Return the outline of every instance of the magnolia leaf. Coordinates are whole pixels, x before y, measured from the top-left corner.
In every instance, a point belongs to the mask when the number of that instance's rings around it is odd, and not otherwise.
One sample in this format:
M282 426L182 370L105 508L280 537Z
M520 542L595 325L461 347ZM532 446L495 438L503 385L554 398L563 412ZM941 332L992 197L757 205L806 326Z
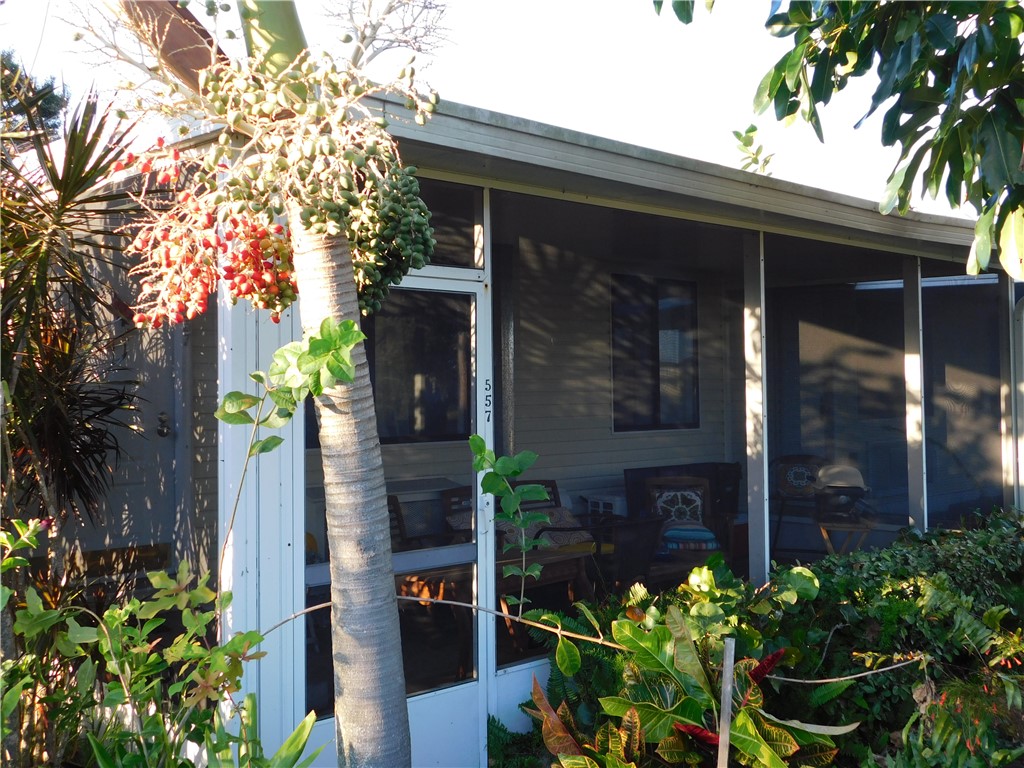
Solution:
M481 479L481 490L485 493L497 496L503 496L508 490L505 479L500 475L494 472L489 472Z
M285 345L274 352L268 373L271 380L276 385L292 388L304 386L308 377L298 369L297 362L301 354L307 350L302 342L295 341Z
M879 204L879 211L884 215L889 214L896 206L899 201L900 192L903 187L908 167L906 164L896 169L889 178L883 197Z
M581 657L579 649L570 641L564 637L559 637L555 653L555 659L559 670L565 675L570 677L576 674L579 670L581 666Z
M294 412L297 406L297 401L294 395L294 390L289 388L285 389L268 389L267 394L271 401L279 408Z
M572 605L577 608L590 623L598 633L598 637L603 637L599 623L587 605L582 602L576 602Z
M221 406L226 413L236 413L247 410L259 404L261 399L253 395L237 391L233 391L226 394L222 402Z
M487 451L485 439L477 434L469 436L469 445L472 452L475 456L481 456Z
M545 501L549 499L548 492L544 486L536 484L526 484L522 485L518 485L515 490L516 495L523 501Z
M250 424L254 423L254 418L247 412L230 413L225 411L219 407L214 413L215 417L227 424L235 425Z
M998 208L994 205L984 210L976 222L974 237L971 247L966 272L971 275L977 275L986 270L990 262L995 215Z
M1008 275L1016 280L1024 280L1024 208L1018 207L1007 216L1003 223L999 236L999 262Z
M503 456L498 458L495 464L495 472L505 477L512 477L517 476L520 472L519 467L515 459L511 457Z
M72 617L68 617L66 621L67 629L67 636L69 641L76 644L91 643L98 641L98 630L94 627L83 627Z
M249 456L255 456L272 451L284 442L284 438L276 435L273 435L254 442L249 451Z
M278 429L287 425L292 420L293 412L283 408L277 408L270 413L260 421L260 425L272 429Z

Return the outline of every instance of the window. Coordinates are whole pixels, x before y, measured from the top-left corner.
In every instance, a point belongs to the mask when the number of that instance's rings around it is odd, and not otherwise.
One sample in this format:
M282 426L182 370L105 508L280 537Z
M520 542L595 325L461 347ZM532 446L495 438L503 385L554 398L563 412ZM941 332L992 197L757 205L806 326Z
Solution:
M615 431L626 431L699 427L696 288L694 283L630 275L612 275L612 366Z
M420 194L431 212L431 224L436 242L431 264L436 266L475 267L476 225L482 218L483 197L482 189L465 185L424 178L419 178Z
M396 289L391 291L381 310L363 321L362 328L367 337L366 346L375 398L379 436L383 443L458 440L467 439L470 433L472 356L471 336L473 301L470 295L414 290Z

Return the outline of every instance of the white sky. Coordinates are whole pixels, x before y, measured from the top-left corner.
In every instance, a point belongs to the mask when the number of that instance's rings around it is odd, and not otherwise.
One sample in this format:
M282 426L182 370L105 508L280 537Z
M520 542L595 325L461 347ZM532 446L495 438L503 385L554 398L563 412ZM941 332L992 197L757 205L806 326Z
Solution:
M810 127L798 121L788 126L776 123L773 114L753 115L752 99L762 75L786 50L788 41L772 38L763 27L771 3L767 0L719 0L709 15L698 1L695 21L687 27L677 21L666 3L662 16L655 15L651 0L447 0L447 41L428 62L418 61L421 78L440 92L441 98L737 168L744 160L731 133L755 122L759 139L775 156L769 168L776 177L877 201L898 155L894 148L882 148L879 136L881 110L857 131L852 127L865 111L876 82L873 74L836 96L822 114L826 143L820 145ZM68 0L7 0L0 8L0 45L13 47L36 77L62 76L76 96L84 93L92 82L109 83L109 72L82 62L70 28L59 19L72 14ZM321 0L296 0L311 45L331 46L320 15ZM937 213L951 213L945 201L924 200L915 207ZM194 11L201 14L202 0L193 0Z

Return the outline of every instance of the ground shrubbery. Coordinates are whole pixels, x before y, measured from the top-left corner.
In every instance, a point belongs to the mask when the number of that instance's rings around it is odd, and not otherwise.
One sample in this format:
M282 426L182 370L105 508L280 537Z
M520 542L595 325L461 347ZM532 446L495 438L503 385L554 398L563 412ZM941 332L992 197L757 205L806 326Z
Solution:
M630 740L634 727L664 729L644 706L657 694L674 715L693 715L678 703L704 685L674 674L670 666L700 674L686 650L691 639L710 688L720 692L723 639L734 637L739 663L738 686L754 673L764 721L751 709L757 729L776 755L733 752L732 760L753 765L835 764L921 768L929 766L1024 766L1024 515L996 511L971 530L907 534L888 549L828 557L806 570L781 570L767 587L757 590L735 578L718 558L695 570L686 584L655 597L636 587L627 597L581 608L579 617L557 617L562 629L619 639L626 621L652 639L623 651L579 642L579 669L570 675L555 665L546 692L531 705L541 716L549 749L571 736L587 758L562 758L563 766L597 766L686 764L713 765L713 743L714 718L706 713L702 727L678 729L679 741ZM772 717L836 725L860 721L854 732L830 735L839 751L833 754L790 727L800 746L795 751ZM637 720L609 713L609 700L627 697L642 705ZM672 625L670 605L679 609L688 628ZM809 685L779 680L779 676L832 683ZM765 676L759 663L770 659L779 666ZM820 751L815 763L801 761L813 746ZM495 750L493 765L505 765L503 750ZM751 704L746 692L736 703Z
M824 721L841 715L862 721L862 728L842 742L843 753L863 759L870 753L891 752L906 739L905 753L935 751L935 762L928 758L893 765L957 765L959 757L986 766L998 764L1000 749L1024 745L1024 712L1021 705L1024 671L1024 520L1017 512L995 512L976 529L907 535L887 549L829 557L811 566L822 584L817 600L801 605L787 621L799 628L793 636L804 648L803 658L794 671L795 676L829 678L861 672L903 658L922 656L925 662L843 684L846 690L820 705ZM809 691L794 699L788 690L780 705L788 701L794 714L816 704Z

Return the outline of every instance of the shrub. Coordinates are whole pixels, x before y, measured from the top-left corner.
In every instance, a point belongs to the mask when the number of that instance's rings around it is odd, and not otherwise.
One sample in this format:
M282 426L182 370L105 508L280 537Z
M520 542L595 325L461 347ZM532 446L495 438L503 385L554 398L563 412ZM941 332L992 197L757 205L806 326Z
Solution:
M908 533L887 549L831 556L811 566L821 583L819 596L783 618L779 632L804 645L805 653L794 674L807 678L841 677L910 658L919 658L921 663L846 683L840 694L824 702L809 689L794 698L788 688L777 707L796 714L827 720L843 714L862 720L863 727L842 745L847 754L862 759L892 750L891 741L902 743L901 760L913 752L915 762L899 762L892 765L940 765L921 755L943 754L942 760L963 759L965 766L982 744L989 754L1020 743L1024 734L1021 703L1024 674L1024 517L1018 512L994 512L977 530Z

